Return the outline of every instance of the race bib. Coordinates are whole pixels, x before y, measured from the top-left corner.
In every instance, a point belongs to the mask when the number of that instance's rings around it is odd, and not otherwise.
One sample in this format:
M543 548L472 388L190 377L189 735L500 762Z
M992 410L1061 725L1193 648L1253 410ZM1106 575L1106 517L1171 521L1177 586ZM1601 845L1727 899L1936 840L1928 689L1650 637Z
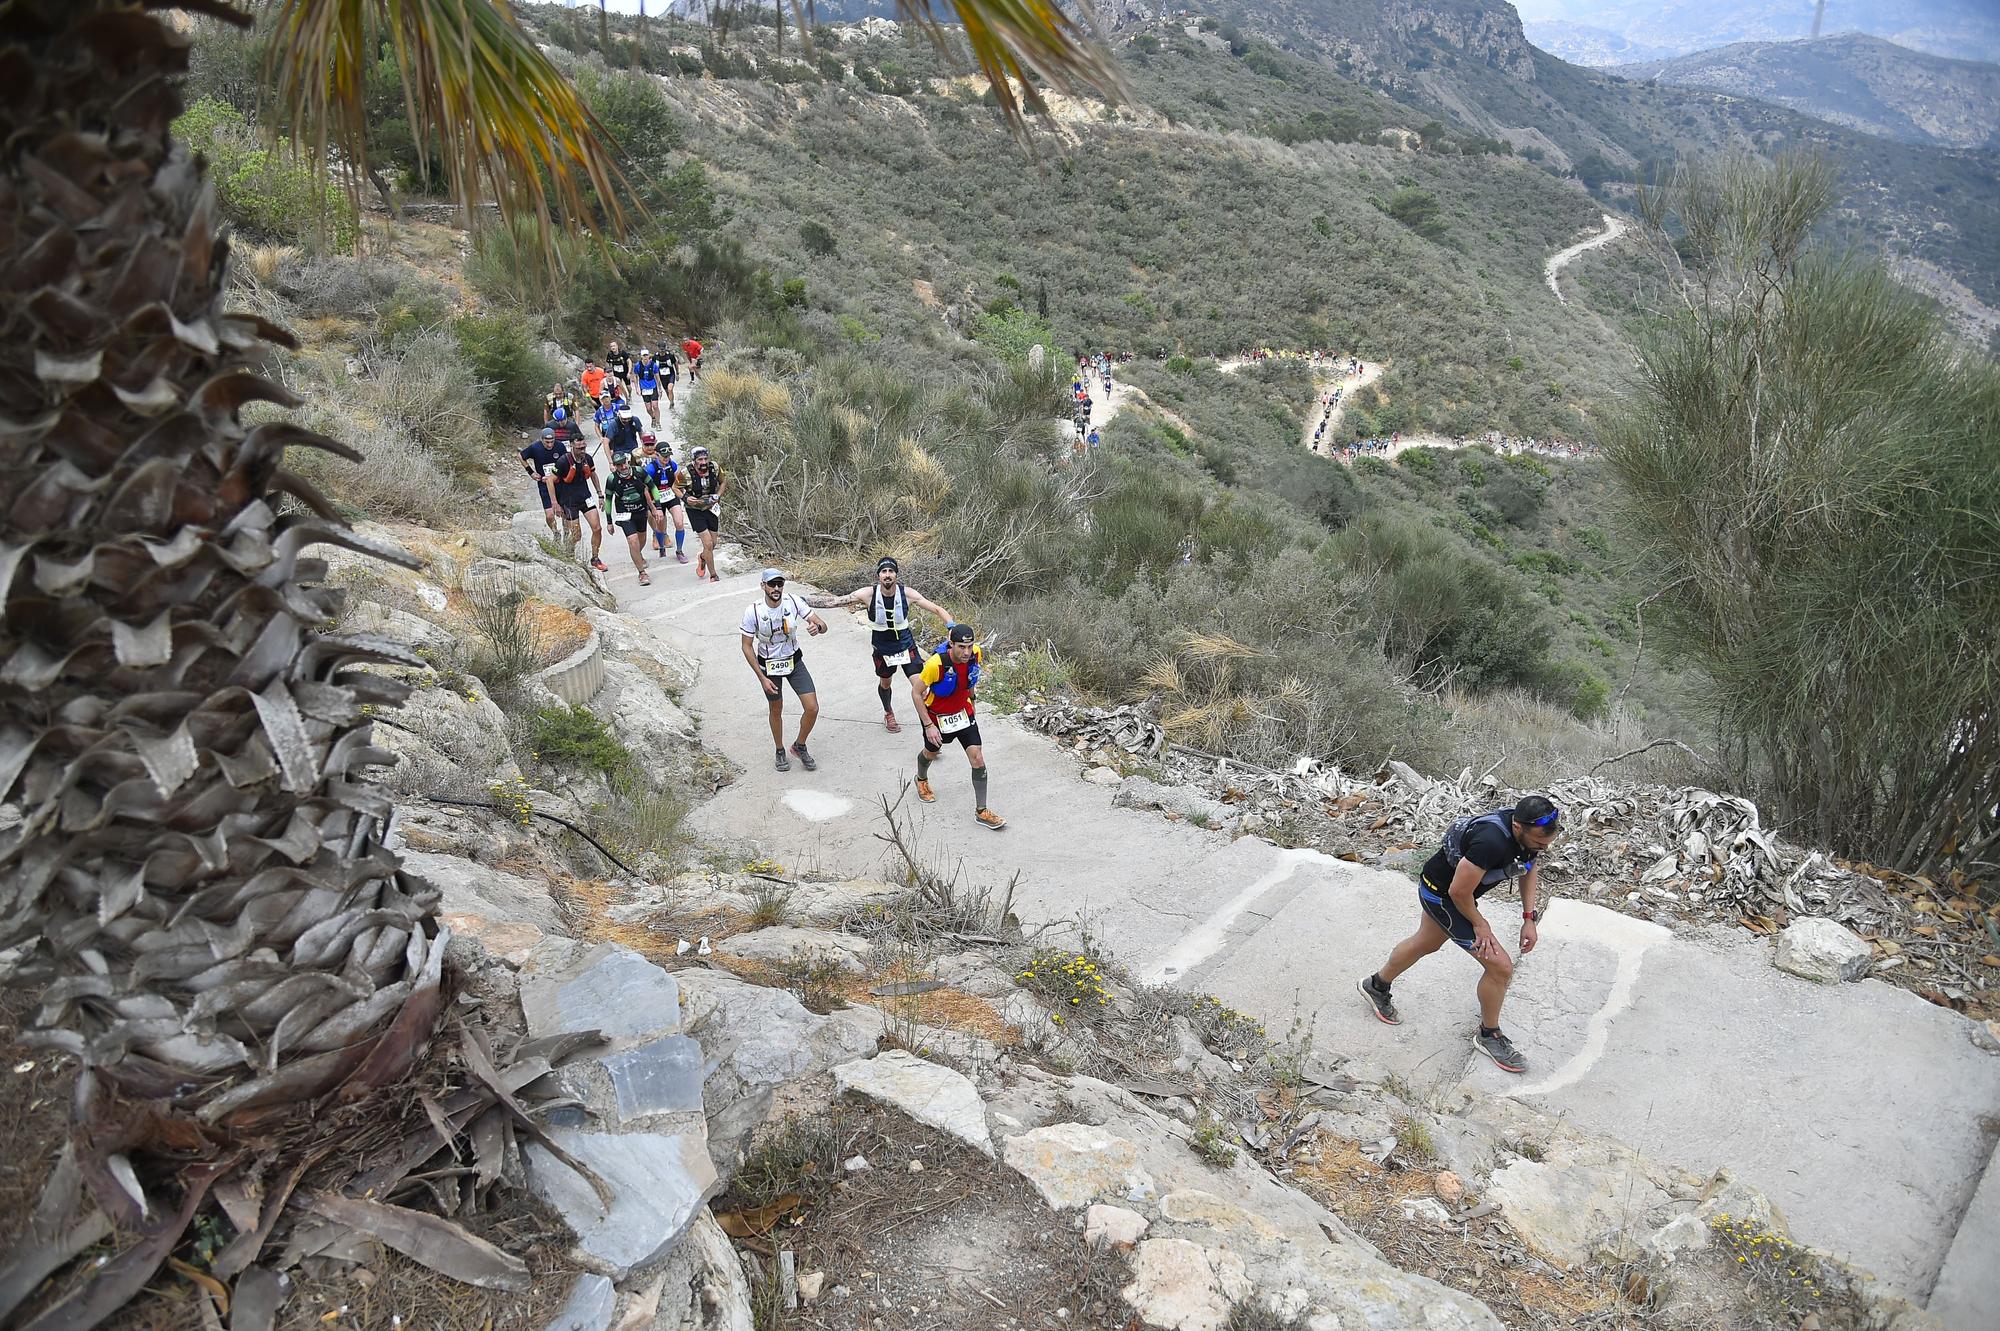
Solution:
M586 510L596 509L599 505L596 497L593 495L585 497L582 508Z
M964 730L971 726L973 719L969 712L956 712L936 715L935 719L938 729L942 735L951 735Z
M893 667L902 666L910 663L913 654L907 650L882 658L885 665Z
M767 658L764 664L766 676L775 677L787 676L794 671L795 657L788 656L780 658Z
M628 515L624 509L614 504L609 510L609 514L615 522L622 522Z

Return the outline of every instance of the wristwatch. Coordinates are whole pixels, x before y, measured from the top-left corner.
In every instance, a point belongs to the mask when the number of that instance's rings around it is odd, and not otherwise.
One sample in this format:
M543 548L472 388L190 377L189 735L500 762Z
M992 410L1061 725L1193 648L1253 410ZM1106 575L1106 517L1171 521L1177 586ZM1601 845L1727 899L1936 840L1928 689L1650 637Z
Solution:
M1539 909L1523 911L1523 919L1527 922L1538 922L1541 912Z

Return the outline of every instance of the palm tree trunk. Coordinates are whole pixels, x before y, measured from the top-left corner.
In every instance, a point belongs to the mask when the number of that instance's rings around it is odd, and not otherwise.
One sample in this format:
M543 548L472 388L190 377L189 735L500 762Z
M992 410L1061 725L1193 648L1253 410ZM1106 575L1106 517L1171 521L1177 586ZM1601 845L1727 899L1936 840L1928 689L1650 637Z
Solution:
M391 804L367 774L379 762L362 705L398 702L403 686L355 666L404 659L395 647L325 632L342 599L304 549L329 542L409 563L350 532L313 488L283 468L287 448L346 448L288 423L245 426L238 410L251 402L296 403L250 367L264 342L290 343L283 331L221 307L227 254L205 168L168 139L189 42L128 0L17 0L0 43L10 94L0 112L5 150L0 266L9 292L0 351L0 463L13 481L0 511L0 811L19 814L0 833L0 947L25 950L11 979L39 987L42 1005L24 1036L79 1058L78 1164L98 1203L117 1222L139 1213L101 1165L104 1155L151 1146L221 1150L312 1106L356 1098L406 1072L436 1025L442 945L432 890L404 877L381 841ZM312 514L280 516L280 496L300 499Z

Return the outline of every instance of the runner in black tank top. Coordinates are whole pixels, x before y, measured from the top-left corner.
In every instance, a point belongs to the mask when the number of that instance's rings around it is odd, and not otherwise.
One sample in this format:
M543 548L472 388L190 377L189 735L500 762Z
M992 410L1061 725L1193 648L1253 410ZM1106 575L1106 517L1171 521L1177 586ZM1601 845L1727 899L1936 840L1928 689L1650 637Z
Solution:
M875 582L843 596L820 595L808 598L808 604L820 609L845 608L864 610L870 626L872 656L887 731L901 731L893 710L893 677L898 668L913 681L923 668L923 654L918 648L910 617L911 606L940 618L948 632L954 621L947 610L900 583L899 564L893 557L884 557L878 564ZM921 685L912 684L912 701L921 704Z

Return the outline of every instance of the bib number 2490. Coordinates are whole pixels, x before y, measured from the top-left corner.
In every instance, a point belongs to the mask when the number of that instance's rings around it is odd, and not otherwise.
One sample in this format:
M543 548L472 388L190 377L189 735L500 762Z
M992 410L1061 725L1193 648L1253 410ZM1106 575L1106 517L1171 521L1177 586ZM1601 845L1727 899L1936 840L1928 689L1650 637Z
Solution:
M770 658L765 661L765 674L770 677L780 677L787 676L793 672L795 662L795 658L789 656L781 658Z

